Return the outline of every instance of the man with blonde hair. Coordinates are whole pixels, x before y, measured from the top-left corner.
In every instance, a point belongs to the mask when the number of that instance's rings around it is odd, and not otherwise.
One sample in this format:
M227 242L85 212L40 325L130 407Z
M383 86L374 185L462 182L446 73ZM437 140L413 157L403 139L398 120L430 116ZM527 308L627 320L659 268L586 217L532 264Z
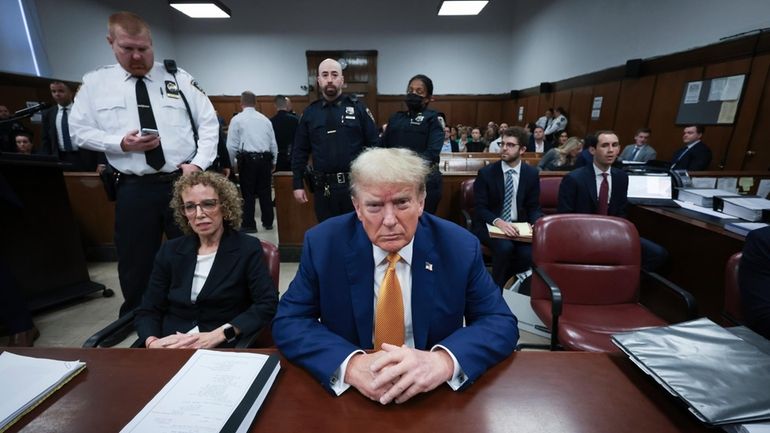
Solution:
M445 383L455 390L467 387L489 368L513 352L518 338L517 322L485 268L477 239L457 225L423 212L428 165L420 156L406 148L365 150L351 165L351 193L355 212L328 219L306 233L298 274L280 302L273 326L273 336L279 348L288 359L306 368L329 392L339 395L352 385L367 397L382 404L401 403L420 393L429 391Z
M169 204L173 181L182 174L206 169L216 157L219 127L212 104L188 72L155 62L150 28L142 18L130 12L119 12L110 16L107 37L118 63L100 68L85 75L81 87L76 96L69 121L72 142L76 147L104 152L109 163L120 174L116 196L115 242L118 258L118 271L124 301L119 314L124 315L138 306L149 280L154 258L164 233L168 239L182 234L175 225Z

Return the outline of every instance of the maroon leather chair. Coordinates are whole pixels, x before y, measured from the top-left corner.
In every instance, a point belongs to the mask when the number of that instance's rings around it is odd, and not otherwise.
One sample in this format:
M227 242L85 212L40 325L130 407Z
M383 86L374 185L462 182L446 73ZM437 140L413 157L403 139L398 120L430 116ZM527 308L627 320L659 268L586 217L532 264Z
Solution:
M82 347L98 347L105 339L118 332L123 332L127 326L133 328L134 312L131 311L110 324L87 339ZM261 240L264 258L270 275L277 291L279 286L280 266L280 254L277 246L267 241ZM238 342L236 347L241 348L250 348L273 347L274 343L272 337L270 321L269 323L255 334L243 336ZM132 347L144 347L144 342L137 340L132 345Z
M725 291L723 316L727 321L726 326L732 326L743 324L743 319L738 275L739 269L739 265L742 255L741 251L732 255L728 260L725 271Z
M467 229L471 232L475 207L474 188L475 178L463 180L460 186L461 194L460 203L461 211L464 217L466 230ZM492 254L491 250L486 246L481 243L481 250L485 263L490 263Z
M545 216L537 221L534 228L533 247L533 277L531 285L531 306L537 315L551 331L551 350L560 349L608 352L619 351L610 340L612 334L641 328L667 325L666 321L657 316L639 303L641 263L639 235L633 224L622 218L581 214L559 214ZM691 295L656 274L649 273L652 278L683 297L689 310L689 318L695 315L695 302Z
M541 209L545 215L555 214L557 212L558 202L558 194L560 185L563 177L561 176L555 176L553 177L540 177L540 191L539 202Z

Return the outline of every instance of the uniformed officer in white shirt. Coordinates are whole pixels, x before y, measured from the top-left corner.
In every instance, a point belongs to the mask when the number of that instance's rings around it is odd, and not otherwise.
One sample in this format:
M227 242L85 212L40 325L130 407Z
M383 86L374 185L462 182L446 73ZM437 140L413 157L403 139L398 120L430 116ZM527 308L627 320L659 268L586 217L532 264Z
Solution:
M237 166L243 200L243 215L242 230L248 232L256 232L255 207L256 198L259 198L262 224L265 229L271 230L274 216L271 191L271 179L277 160L278 148L272 124L268 118L256 110L256 97L251 91L246 91L241 94L241 102L242 112L233 117L229 126L227 144L229 154L237 159Z
M70 119L72 142L79 147L104 152L110 165L120 173L117 191L116 208L115 241L118 257L118 272L125 301L120 310L121 317L138 306L150 276L154 258L165 232L168 238L179 236L181 232L174 222L169 203L173 182L180 175L208 168L215 158L219 126L211 103L189 74L181 70L174 74L168 72L162 64L154 62L152 41L149 27L140 16L128 12L120 12L110 16L108 40L119 64L103 67L86 74L76 96ZM198 141L196 145L190 118L181 95L186 97L197 129Z

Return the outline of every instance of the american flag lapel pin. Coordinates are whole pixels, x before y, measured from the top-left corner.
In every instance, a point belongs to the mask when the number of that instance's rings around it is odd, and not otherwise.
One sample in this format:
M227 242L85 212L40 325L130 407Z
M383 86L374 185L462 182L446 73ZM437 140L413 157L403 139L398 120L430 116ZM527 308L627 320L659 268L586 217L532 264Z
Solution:
M428 262L426 262L425 265L425 269L432 272L433 271L433 267L432 263Z

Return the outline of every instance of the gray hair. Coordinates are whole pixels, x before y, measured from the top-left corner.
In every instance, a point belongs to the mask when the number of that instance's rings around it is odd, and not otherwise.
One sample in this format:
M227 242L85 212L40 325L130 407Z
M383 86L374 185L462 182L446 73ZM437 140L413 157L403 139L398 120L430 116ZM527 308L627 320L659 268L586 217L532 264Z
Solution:
M385 184L400 184L413 185L421 198L425 193L425 183L429 170L427 162L411 150L402 148L371 148L361 153L351 164L351 194L355 197L357 189L360 185Z

